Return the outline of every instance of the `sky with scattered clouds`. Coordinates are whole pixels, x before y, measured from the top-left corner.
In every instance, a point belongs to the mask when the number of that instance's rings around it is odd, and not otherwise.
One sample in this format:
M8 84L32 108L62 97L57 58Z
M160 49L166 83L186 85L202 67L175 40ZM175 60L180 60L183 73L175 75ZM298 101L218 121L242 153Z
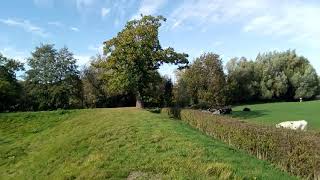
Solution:
M279 50L296 49L298 54L307 57L320 74L320 0L314 0L179 0L174 1L164 0L23 0L6 0L1 2L0 13L0 52L6 56L19 59L24 62L34 48L42 43L48 43L55 44L57 49L66 46L75 54L80 66L87 64L91 56L101 52L102 42L115 36L124 26L128 20L139 18L140 14L149 15L164 15L167 19L160 30L160 41L163 47L174 47L177 51L188 53L190 61L204 52L213 52L221 55L224 63L231 58L244 56L253 60L259 52ZM165 65L159 71L173 77L174 66Z

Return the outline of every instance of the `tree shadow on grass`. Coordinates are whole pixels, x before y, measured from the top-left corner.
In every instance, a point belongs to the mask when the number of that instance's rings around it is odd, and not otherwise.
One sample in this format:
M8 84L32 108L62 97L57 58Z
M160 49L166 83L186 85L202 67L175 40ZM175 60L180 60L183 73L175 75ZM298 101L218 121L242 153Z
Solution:
M247 112L245 111L233 111L231 117L242 119L249 119L261 117L269 114L269 111L267 110L254 110L252 111Z

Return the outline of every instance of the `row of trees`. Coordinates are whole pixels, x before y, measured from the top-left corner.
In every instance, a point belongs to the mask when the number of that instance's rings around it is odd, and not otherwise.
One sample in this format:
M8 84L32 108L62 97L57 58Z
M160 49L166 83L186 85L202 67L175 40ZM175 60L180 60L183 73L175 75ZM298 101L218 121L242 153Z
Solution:
M158 37L161 24L167 20L163 17L141 16L141 19L129 21L123 30L115 37L104 42L104 55L99 55L93 58L90 65L79 71L73 53L65 47L58 50L52 45L46 44L36 47L27 60L25 76L22 80L18 81L15 72L24 69L24 65L15 60L0 56L0 111L11 110L47 110L64 108L131 106L135 104L137 107L152 106L170 106L177 105L181 106L210 107L224 106L234 103L267 100L294 100L300 98L310 99L319 93L319 79L314 69L306 58L297 55L295 51L275 52L258 55L255 61L248 60L244 58L230 60L225 69L219 55L212 53L203 54L190 65L187 59L188 55L184 53L178 53L172 48L162 48ZM157 70L164 63L179 65L178 82L174 85L169 78L161 76Z
M178 82L175 89L175 96L177 104L184 106L190 105L202 107L212 107L223 106L236 103L244 103L256 101L293 101L301 98L306 99L311 99L320 93L320 89L319 78L315 70L306 58L297 55L295 51L289 50L284 52L271 52L263 54L259 54L254 61L248 60L244 57L240 58L234 58L227 62L226 67L224 71L221 59L218 54L208 53L202 55L193 62L188 69L177 73L178 78Z
M1 75L0 88L1 94L0 105L1 111L6 110L46 110L62 108L81 107L82 85L79 75L79 71L76 65L76 60L71 52L67 48L63 48L58 51L54 47L53 45L47 44L36 48L34 52L32 52L31 57L27 59L27 66L28 70L25 73L24 80L18 81L16 77L15 71L20 70L24 70L23 64L15 60L6 58L1 55Z
M14 71L19 69L21 65L17 61L5 58L0 59L3 65L4 71L10 77L1 81L1 110L46 110L62 108L101 107L126 106L133 105L135 102L137 107L152 106L170 106L172 101L172 93L173 85L170 79L161 76L157 70L164 63L170 63L183 66L188 65L187 55L183 53L176 53L172 47L164 49L161 46L158 37L160 24L166 21L165 17L142 16L140 20L135 20L129 21L123 30L115 37L109 40L104 43L104 55L93 58L91 65L80 72L76 65L76 61L72 53L66 47L56 51L53 45L47 44L35 48L27 62L27 70L25 74L25 78L18 83ZM3 86L8 82L12 83L7 87ZM11 65L13 61L16 65ZM17 91L12 91L14 87Z
M56 50L52 44L45 44L38 47L31 53L31 57L27 59L27 63L25 75L23 79L17 81L16 72L25 69L23 64L13 59L6 58L0 54L0 111L7 111L28 110L28 111L80 108L110 107L129 106L135 105L136 97L133 90L121 91L112 91L114 87L109 85L112 79L107 76L110 70L100 66L107 59L103 56L99 55L92 57L90 65L83 68L79 71L72 53L66 48ZM153 83L143 89L143 101L146 106L172 106L172 93L173 85L171 79L162 76L156 71L154 71L153 78Z

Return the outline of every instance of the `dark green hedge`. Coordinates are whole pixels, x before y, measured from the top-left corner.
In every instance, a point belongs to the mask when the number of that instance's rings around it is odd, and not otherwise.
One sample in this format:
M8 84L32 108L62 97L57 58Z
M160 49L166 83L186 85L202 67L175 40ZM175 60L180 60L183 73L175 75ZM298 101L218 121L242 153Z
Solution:
M164 108L160 113L167 114L172 117L178 118L188 123L192 126L200 130L209 135L221 140L238 149L242 149L259 158L260 159L264 159L277 165L282 169L294 175L310 179L320 179L320 133L305 132L282 129L276 129L275 127L258 125L249 123L226 116L216 116L196 110L186 109L174 109Z

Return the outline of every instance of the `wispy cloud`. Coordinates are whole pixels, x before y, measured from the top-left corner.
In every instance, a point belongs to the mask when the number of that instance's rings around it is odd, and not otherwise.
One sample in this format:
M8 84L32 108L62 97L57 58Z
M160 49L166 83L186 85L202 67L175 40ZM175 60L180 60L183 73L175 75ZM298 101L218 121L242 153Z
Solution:
M48 33L42 28L33 24L27 20L16 20L8 18L9 19L0 19L0 22L9 26L20 28L21 28L26 31L40 36L43 37L47 37L48 35Z
M76 60L77 58L77 65L80 66L88 65L90 61L91 56L89 55L79 55L75 54L74 57Z
M139 8L136 14L135 14L130 18L133 19L137 19L139 18L141 14L146 15L153 15L157 13L160 8L164 6L167 2L167 0L142 0Z
M88 50L92 51L96 53L103 54L103 45L101 44L102 45L93 46L95 45L90 45L88 46Z
M270 36L287 37L288 41L296 42L307 41L313 44L320 44L320 24L316 22L320 19L320 5L297 0L288 1L264 0L193 0L182 2L171 14L169 18L172 29L183 28L191 26L195 28L204 27L208 28L213 25L222 24L239 24L242 28L243 32L247 32L259 34L266 36Z
M54 4L54 0L33 0L34 4L38 7L52 7Z
M101 17L103 18L107 16L110 12L110 9L108 8L102 8L101 11Z
M75 27L70 27L70 30L77 32L81 31L80 30L79 28Z
M52 21L47 23L49 24L47 25L50 25L58 27L63 27L64 25L64 24L58 21Z
M257 12L264 8L268 0L254 0L256 1L248 0L193 0L189 1L185 1L182 3L174 10L170 16L170 19L173 19L172 27L176 28L187 23L191 23L194 25L207 25L211 23L233 22L248 16Z
M28 52L24 51L18 50L14 47L10 46L6 46L8 47L5 47L1 49L0 48L0 53L7 57L15 59L20 61L21 62L26 62L26 59L28 55Z
M88 7L89 7L94 4L95 0L75 0L76 4L78 10L82 11L82 10L87 8Z
M298 4L291 3L278 7L280 12L269 15L263 15L252 18L243 28L243 32L247 32L270 36L287 37L289 41L294 42L301 42L310 43L314 46L320 47L320 24L316 22L318 22L320 18L320 6L317 6L297 3Z

